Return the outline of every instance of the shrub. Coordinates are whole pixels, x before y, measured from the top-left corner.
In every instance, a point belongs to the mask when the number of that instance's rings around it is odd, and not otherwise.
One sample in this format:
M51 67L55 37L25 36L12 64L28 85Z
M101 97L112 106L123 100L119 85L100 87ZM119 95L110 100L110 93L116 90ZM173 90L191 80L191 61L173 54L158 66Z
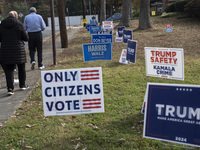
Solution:
M185 7L185 13L186 11L189 15L194 16L200 18L200 0L192 0L186 4Z
M184 12L184 9L185 5L190 1L188 0L181 0L176 2L175 3L175 8L176 12Z
M184 12L184 9L185 5L191 0L180 0L175 2L174 2L166 6L165 11L168 12Z
M165 9L165 12L168 12L166 13L171 12L175 12L175 6L173 2L172 4L168 4Z

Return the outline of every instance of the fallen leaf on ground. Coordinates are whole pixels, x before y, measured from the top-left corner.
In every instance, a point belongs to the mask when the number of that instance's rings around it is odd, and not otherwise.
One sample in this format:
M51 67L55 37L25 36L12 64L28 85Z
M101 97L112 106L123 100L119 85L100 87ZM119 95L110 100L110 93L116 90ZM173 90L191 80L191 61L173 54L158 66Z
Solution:
M77 144L74 148L74 149L78 149L80 146L80 144Z
M97 126L92 124L88 124L87 126L94 128L99 128Z
M31 149L32 149L32 146L25 146L26 148Z
M61 123L62 126L65 127L66 123Z
M27 128L31 128L33 126L29 124L26 125Z
M77 117L74 115L72 115L73 120L75 118Z
M118 139L121 141L127 141L123 138Z

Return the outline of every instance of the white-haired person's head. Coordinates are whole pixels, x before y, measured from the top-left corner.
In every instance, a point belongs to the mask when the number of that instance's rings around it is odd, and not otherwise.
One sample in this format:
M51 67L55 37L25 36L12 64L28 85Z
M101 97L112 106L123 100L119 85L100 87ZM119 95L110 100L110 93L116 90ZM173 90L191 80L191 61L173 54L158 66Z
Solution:
M10 11L8 14L9 17L16 17L14 18L18 19L18 13L15 11Z
M29 10L30 13L35 12L36 14L37 11L35 7L31 7Z

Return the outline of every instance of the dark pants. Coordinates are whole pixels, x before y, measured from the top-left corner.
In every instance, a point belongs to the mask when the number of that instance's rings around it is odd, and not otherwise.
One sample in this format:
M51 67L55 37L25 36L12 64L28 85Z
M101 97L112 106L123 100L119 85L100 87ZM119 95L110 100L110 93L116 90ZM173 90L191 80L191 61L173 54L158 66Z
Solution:
M43 57L42 59L42 50L43 40L42 33L41 31L39 32L30 32L28 33L29 37L28 46L29 44L29 50L31 62L31 64L34 60L35 62L35 55L37 49L38 63L38 67L39 67L43 66L42 61Z
M15 64L1 64L6 76L7 88L8 89L12 89L13 91L14 87L14 70ZM19 86L22 87L25 85L26 75L25 67L25 63L21 64L17 64L18 68L18 74L19 82Z

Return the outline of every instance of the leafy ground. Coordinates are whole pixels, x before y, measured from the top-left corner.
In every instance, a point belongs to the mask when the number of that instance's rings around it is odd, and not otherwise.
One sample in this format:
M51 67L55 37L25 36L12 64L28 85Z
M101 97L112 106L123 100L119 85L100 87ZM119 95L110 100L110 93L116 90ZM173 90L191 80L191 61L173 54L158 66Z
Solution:
M91 35L83 28L71 42L69 48L64 51L59 57L57 66L53 66L49 69L64 69L75 68L98 67L102 67L103 71L103 79L104 97L105 113L70 116L48 117L44 117L43 110L41 84L37 84L32 92L23 103L13 116L5 125L0 128L0 150L19 150L23 149L46 150L58 150L85 149L90 150L103 149L108 150L112 149L119 150L135 149L139 150L172 149L183 149L177 144L165 145L171 143L165 143L158 141L142 138L143 128L143 114L141 114L141 109L145 93L147 82L164 83L193 84L199 85L200 81L199 75L200 71L200 22L189 19L181 19L169 18L165 19L157 18L152 18L151 22L154 28L147 30L133 32L133 39L138 41L136 64L131 64L125 65L118 63L122 49L127 47L121 43L114 43L112 51L112 61L101 61L83 62L82 44L87 43L91 43ZM144 47L153 47L184 48L185 81L170 80L146 76L145 64ZM165 24L172 24L173 32L169 33L165 32ZM135 30L138 26L138 20L132 20L132 27L128 29Z

